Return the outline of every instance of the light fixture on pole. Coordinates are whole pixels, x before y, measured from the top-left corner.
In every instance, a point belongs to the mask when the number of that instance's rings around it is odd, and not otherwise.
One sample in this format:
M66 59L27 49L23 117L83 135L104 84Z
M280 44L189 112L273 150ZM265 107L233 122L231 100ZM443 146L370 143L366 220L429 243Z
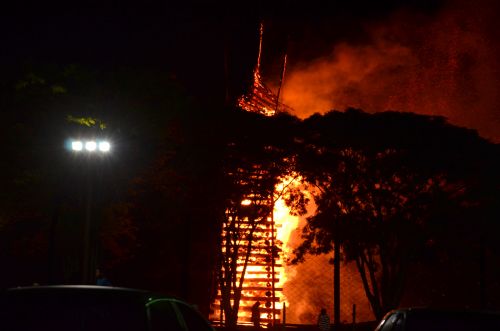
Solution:
M87 166L86 170L87 174L87 186L84 231L84 239L83 237L84 244L82 270L82 282L88 285L93 278L93 274L91 274L91 233L91 222L92 200L92 187L91 164L90 157L87 159ZM71 150L77 154L89 155L108 154L111 150L111 145L109 141L96 139L83 139L81 140L71 140L68 144Z
M72 140L70 143L71 149L72 151L77 152L101 152L105 153L110 152L111 148L111 145L109 141L105 140Z

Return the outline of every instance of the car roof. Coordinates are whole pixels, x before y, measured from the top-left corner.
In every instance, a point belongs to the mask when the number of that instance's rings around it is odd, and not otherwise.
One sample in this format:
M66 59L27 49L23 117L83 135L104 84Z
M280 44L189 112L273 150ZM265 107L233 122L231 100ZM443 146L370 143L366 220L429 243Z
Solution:
M123 287L102 286L94 285L52 285L48 286L33 286L10 288L4 290L2 294L9 296L13 295L15 296L52 294L65 295L85 295L116 296L127 297L131 299L141 301L145 303L153 299L164 298L178 300L177 298L152 292L152 291L147 290Z
M400 308L389 311L386 316L393 313L419 314L458 314L495 315L500 316L500 312L496 311L482 310L477 309L457 308L433 307L407 307L403 308Z

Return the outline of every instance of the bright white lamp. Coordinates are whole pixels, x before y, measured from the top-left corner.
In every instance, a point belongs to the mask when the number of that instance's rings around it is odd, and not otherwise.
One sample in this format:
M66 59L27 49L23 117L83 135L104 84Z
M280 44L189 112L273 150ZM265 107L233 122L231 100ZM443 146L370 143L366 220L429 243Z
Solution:
M87 141L85 144L85 149L90 152L95 151L97 146L96 142L94 141Z
M110 151L110 147L111 147L109 142L105 141L101 141L100 143L99 141L98 147L101 152L106 152Z
M72 141L71 146L72 150L75 151L81 151L83 148L83 143L80 141Z

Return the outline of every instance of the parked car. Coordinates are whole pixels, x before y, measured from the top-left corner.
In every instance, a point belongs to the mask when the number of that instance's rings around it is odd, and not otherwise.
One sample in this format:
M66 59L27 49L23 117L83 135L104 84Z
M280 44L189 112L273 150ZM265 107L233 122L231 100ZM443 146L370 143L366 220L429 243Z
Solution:
M47 330L56 331L62 330L81 331L98 331L102 330L111 331L117 330L124 331L155 331L159 330L180 331L214 331L209 322L192 306L181 300L171 297L156 294L143 290L126 288L102 286L71 286L40 286L15 288L4 290L0 296L0 330L19 331Z
M476 331L491 330L500 331L500 314L496 312L463 310L450 310L423 308L408 308L394 310L386 314L374 331L419 331L423 330L428 331Z

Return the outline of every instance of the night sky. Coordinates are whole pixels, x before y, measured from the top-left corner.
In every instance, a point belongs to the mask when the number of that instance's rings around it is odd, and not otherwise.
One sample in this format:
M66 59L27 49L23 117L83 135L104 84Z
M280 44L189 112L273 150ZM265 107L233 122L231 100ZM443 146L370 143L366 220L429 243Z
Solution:
M5 100L0 100L0 109L10 111L5 117L8 127L1 140L5 161L0 178L1 184L10 183L15 190L3 189L5 201L14 205L11 209L21 221L33 216L27 227L41 219L54 223L58 216L35 214L60 202L47 191L56 196L69 192L62 205L67 204L69 212L62 211L61 226L50 235L62 233L61 246L73 247L69 255L79 256L81 249L71 238L80 238L79 229L69 222L82 204L84 177L80 177L81 165L58 150L73 128L66 115L92 116L109 123L113 154L99 166L101 190L94 200L121 201L128 198L127 188L132 187L137 220L170 218L170 209L164 202L170 199L187 204L171 210L174 221L178 210L189 209L188 220L203 220L203 226L213 229L205 220L205 211L215 207L220 192L206 200L204 189L212 191L217 179L205 175L219 172L219 152L211 150L220 137L212 133L220 128L204 117L217 110L226 110L227 94L234 101L251 86L258 53L260 23L264 25L261 73L264 83L274 91L278 90L284 55L288 60L280 98L298 118L304 119L314 114L354 107L371 114L388 110L445 116L451 124L476 130L483 137L500 144L500 19L500 0L373 0L233 1L229 4L224 1L80 1L14 2L0 10L0 86ZM52 73L55 83L67 65L76 65L100 75L82 81L74 90L65 95L56 95L49 84L44 85L45 94L37 95L37 88L16 91L16 83L29 68L58 67ZM147 254L152 246L145 245L142 255L132 261L132 270L142 273L133 263L155 269L154 256ZM110 225L111 236L136 235L133 221L129 227ZM16 242L19 233L31 233L14 222L4 237ZM40 168L39 183L26 189L12 178L30 179ZM144 238L159 237L151 242L164 244L162 233L145 224ZM170 234L178 230L173 221L163 223ZM143 216L142 211L150 212L150 206L159 206L158 217L154 214ZM61 270L69 273L71 265L61 258ZM34 215L24 216L23 204L30 205ZM230 122L237 135L247 129ZM30 265L7 256L13 265ZM167 198L157 194L157 183L167 194ZM194 228L193 235L206 236L204 232ZM178 275L162 269L163 274L174 278ZM206 284L200 282L201 293L205 296ZM204 245L205 241L192 239L194 245ZM45 271L45 261L39 260L39 269ZM155 274L158 284L169 283ZM122 278L133 284L135 275ZM128 247L116 254L128 255ZM30 242L42 241L42 237L33 237ZM175 248L168 257L177 258ZM199 115L199 121L189 121ZM216 121L225 117L213 116ZM202 199L192 193L204 195ZM52 181L61 186L51 186Z
M447 116L453 124L478 129L481 135L499 142L498 86L499 81L498 48L499 35L498 22L494 14L499 8L497 1L483 0L472 3L462 0L316 1L291 2L240 1L229 4L211 1L154 1L139 2L125 1L105 2L25 2L3 9L0 18L1 60L3 71L19 63L75 63L107 70L122 67L142 67L157 68L159 74L171 73L199 100L218 102L223 99L226 86L236 95L249 82L257 54L259 22L264 22L265 28L262 71L264 82L276 89L283 53L288 52L287 72L282 98L302 117L332 109L342 110L351 105L372 113L389 109Z

